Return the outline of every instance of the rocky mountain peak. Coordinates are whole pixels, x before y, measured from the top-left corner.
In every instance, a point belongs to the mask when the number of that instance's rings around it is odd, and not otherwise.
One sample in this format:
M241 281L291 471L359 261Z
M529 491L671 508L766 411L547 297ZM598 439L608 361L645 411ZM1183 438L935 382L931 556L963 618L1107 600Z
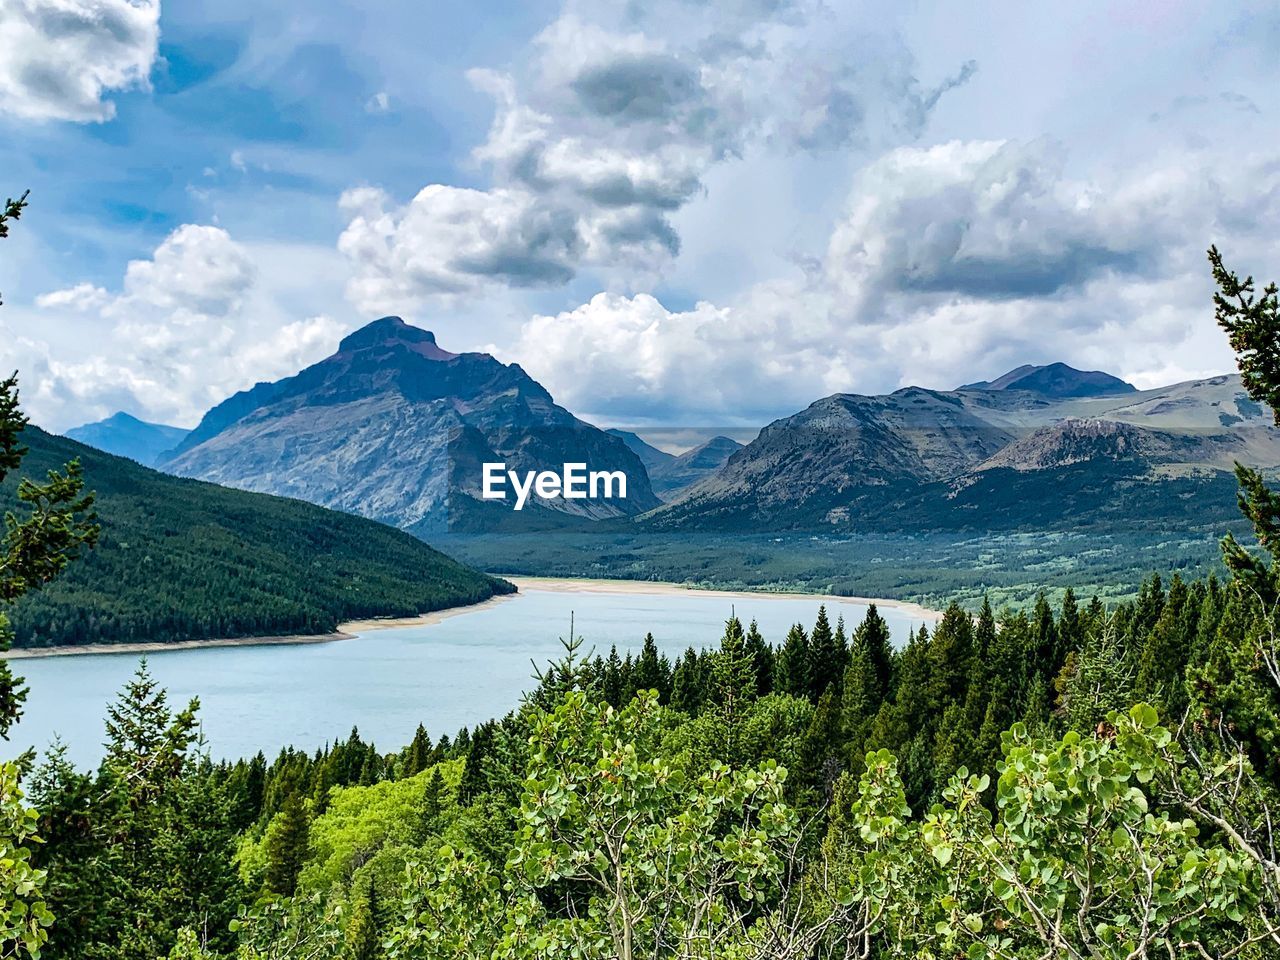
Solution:
M339 345L338 354L353 353L371 349L404 346L430 359L445 360L454 359L458 355L439 348L432 332L410 325L398 316L386 316L371 322L343 339Z
M1077 398L1135 393L1137 388L1124 380L1102 371L1082 371L1060 361L1045 365L1022 365L993 380L964 384L958 389L995 391L1016 390L1027 391L1052 398Z

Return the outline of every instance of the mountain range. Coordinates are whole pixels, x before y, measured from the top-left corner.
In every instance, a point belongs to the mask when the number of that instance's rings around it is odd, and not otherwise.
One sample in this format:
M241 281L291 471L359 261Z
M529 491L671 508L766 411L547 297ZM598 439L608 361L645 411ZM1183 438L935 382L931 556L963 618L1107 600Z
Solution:
M256 384L215 407L156 462L165 471L240 488L295 497L385 522L420 535L538 529L621 529L738 532L781 530L872 532L928 530L994 531L1122 523L1179 525L1201 516L1200 502L1228 515L1234 510L1231 469L1236 460L1265 468L1280 467L1280 433L1232 375L1143 390L1103 371L1081 371L1062 363L1019 367L993 379L943 391L911 386L883 395L835 394L765 426L748 444L717 435L680 454L664 450L632 431L600 429L572 415L517 364L504 364L486 353L450 353L427 331L387 316L344 338L333 355L282 381ZM570 460L627 474L627 499L579 501L540 497L523 515L480 495L481 464L496 460L515 470L555 469Z
M1097 375L1085 373L1077 385L1057 371L1050 395L1016 385L1022 377L943 392L911 387L880 396L841 394L819 400L800 413L772 423L722 468L646 518L647 523L666 530L817 529L860 531L963 529L982 531L1090 525L1105 522L1185 524L1189 519L1208 520L1203 509L1231 516L1234 510L1232 466L1237 460L1263 467L1280 466L1280 430L1245 393L1237 376L1223 376L1151 390L1089 395Z

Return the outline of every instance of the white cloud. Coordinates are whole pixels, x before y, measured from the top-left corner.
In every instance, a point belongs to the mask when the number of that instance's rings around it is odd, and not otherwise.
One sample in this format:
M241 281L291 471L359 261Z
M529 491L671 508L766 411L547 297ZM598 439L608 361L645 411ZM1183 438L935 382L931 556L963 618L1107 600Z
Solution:
M390 111L390 99L389 94L385 91L379 91L372 96L366 101L364 109L367 113L374 114L384 114Z
M102 122L115 116L115 104L106 97L113 92L146 87L158 50L160 0L7 0L0 4L0 110L27 119Z
M780 415L832 392L879 392L912 383L946 389L1023 363L1061 361L1129 376L1146 387L1230 370L1231 354L1213 319L1204 249L1212 241L1262 262L1280 262L1280 240L1265 229L1280 213L1280 169L1268 156L1201 156L1195 166L1157 162L1104 182L1068 179L1053 143L955 142L891 151L861 172L824 255L800 277L759 283L724 305L701 303L689 311L670 311L653 297L600 294L578 308L529 320L509 353L572 409L620 423L630 417L689 422Z
M349 297L366 312L499 285L521 287L559 285L585 270L614 287L635 288L652 282L670 267L682 245L672 217L703 194L710 170L754 152L820 151L898 141L917 133L944 88L926 90L914 78L910 59L895 36L813 0L782 4L750 3L713 11L701 4L570 3L535 39L528 60L507 71L471 70L471 84L494 97L495 114L487 139L473 151L473 158L492 178L486 191L431 184L405 205L382 197L371 218L355 200L372 196L365 187L346 196L350 222L341 244L354 265ZM474 228L461 227L455 214L464 208L480 221ZM460 242L466 254L448 255Z
M245 293L253 285L255 271L249 255L224 229L211 226L185 224L174 230L154 252L150 259L131 261L127 266L124 279L125 299L128 303L142 302L167 310L199 315L220 316L236 307Z
M41 308L66 308L78 311L86 311L104 307L111 299L110 294L104 289L88 283L80 283L73 287L40 295L36 299L36 305Z
M24 405L36 421L53 429L63 429L122 409L151 420L192 426L209 407L259 380L285 377L330 353L350 327L315 309L339 296L338 254L318 248L297 248L240 244L221 228L186 223L169 233L149 257L128 262L116 293L86 282L37 297L32 308L5 305L5 321L14 332L14 359L20 371Z

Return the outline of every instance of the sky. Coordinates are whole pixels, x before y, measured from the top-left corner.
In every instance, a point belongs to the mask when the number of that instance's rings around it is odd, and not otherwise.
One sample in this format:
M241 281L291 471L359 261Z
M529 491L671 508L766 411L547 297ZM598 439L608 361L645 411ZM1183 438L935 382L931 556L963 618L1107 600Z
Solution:
M1063 361L1150 387L1230 371L1233 359L1213 320L1205 247L1215 242L1239 272L1280 278L1280 10L1272 3L823 3L810 0L474 0L470 2L287 0L3 0L0 4L0 194L30 192L30 209L0 245L0 366L19 369L24 407L35 422L57 431L120 411L188 427L213 405L258 381L279 379L333 352L342 335L388 313L433 331L448 350L485 350L525 368L573 412L604 425L762 424L834 392L878 393L913 384L944 390L1024 364Z

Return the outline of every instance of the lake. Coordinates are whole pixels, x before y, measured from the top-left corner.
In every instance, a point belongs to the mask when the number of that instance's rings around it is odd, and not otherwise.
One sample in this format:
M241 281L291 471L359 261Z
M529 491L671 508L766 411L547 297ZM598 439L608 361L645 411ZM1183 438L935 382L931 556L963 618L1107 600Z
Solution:
M199 649L157 650L147 655L149 669L177 706L198 695L203 731L213 758L249 757L261 749L270 757L286 744L310 750L338 738L345 738L353 726L385 752L409 743L419 722L436 738L507 713L533 685L531 659L541 665L560 654L559 638L568 635L571 612L586 647L607 656L610 646L638 652L646 632L652 632L661 650L673 659L688 647L716 646L727 618L735 612L745 623L754 618L768 641L780 645L790 625L799 621L810 629L823 602L833 623L842 614L850 632L865 615L865 604L846 600L765 594L729 595L695 591L645 592L594 584L588 592L525 583L517 597L457 613L440 622L369 630L355 639L313 644L222 646ZM18 659L10 665L31 687L24 716L0 751L10 757L32 744L42 751L58 734L76 765L88 766L100 759L106 706L138 666L137 652ZM926 619L923 611L880 605L897 644Z

